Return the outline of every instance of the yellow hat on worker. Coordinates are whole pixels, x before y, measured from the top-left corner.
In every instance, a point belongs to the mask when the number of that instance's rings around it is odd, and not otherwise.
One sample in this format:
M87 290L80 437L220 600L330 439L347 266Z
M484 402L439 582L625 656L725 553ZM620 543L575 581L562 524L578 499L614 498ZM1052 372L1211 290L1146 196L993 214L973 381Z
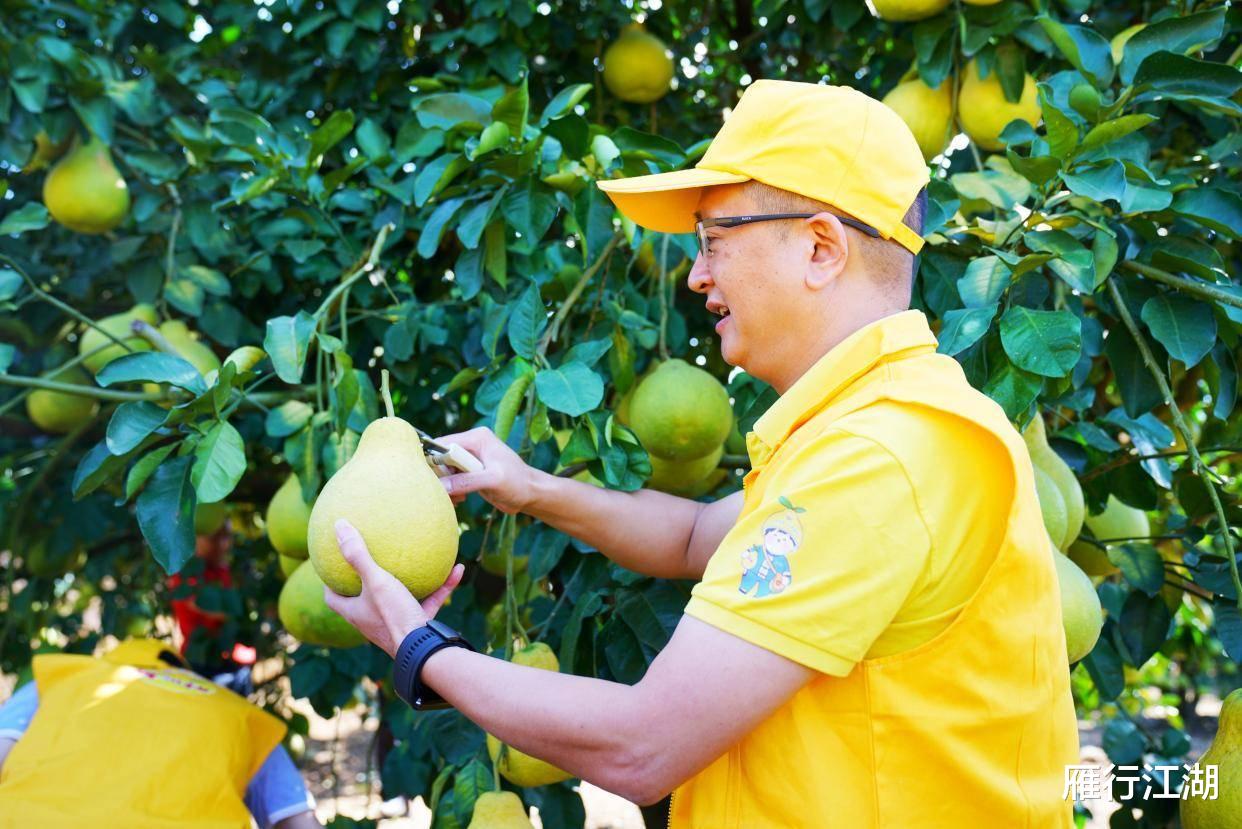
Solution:
M130 638L121 642L109 652L103 655L103 659L116 664L140 667L165 667L169 664L185 666L185 662L173 647L162 641L152 639Z
M929 181L928 169L914 136L901 118L883 103L849 87L760 79L747 89L697 165L686 170L598 182L620 211L637 224L657 232L678 233L693 232L699 192L704 187L754 180L831 205L878 230L884 239L893 239L917 255L924 241L902 221L920 191Z

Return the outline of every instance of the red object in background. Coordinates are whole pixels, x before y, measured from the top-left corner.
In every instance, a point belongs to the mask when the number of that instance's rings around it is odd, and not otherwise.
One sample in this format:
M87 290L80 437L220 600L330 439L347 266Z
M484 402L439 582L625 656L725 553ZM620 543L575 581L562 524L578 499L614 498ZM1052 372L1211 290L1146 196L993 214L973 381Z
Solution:
M205 628L213 634L218 631L226 617L221 613L204 611L199 608L192 597L183 599L174 599L170 601L182 638L181 650L183 654L193 631L201 627ZM217 584L224 587L232 587L232 576L227 566L207 564L201 577L197 576L186 579L180 573L169 576L169 588L176 589L184 583L193 588L201 584Z

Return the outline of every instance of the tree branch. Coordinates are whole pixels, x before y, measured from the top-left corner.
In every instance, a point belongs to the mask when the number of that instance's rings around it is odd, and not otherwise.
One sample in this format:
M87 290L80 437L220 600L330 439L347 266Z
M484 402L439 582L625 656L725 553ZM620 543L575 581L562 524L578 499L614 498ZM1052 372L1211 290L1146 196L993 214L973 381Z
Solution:
M1237 296L1210 284L1178 276L1147 264L1126 260L1120 266L1155 281L1163 283L1180 291L1203 299L1218 302L1242 309L1242 296Z
M1190 454L1196 473L1204 483L1214 507L1220 526L1236 596L1235 602L1242 611L1242 577L1239 572L1231 530L1210 471L1195 446L1192 435L1177 405L1171 388L1146 341L1129 311L1113 277L1109 277L1107 282L1111 297L1120 317L1134 340L1145 364L1159 388L1166 404L1169 408L1175 427L1182 437Z

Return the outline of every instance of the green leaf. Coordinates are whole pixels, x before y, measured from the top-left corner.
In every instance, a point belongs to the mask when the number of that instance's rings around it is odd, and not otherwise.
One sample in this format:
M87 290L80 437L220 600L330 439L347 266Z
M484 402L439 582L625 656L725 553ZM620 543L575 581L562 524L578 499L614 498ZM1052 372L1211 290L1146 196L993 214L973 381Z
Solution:
M5 343L0 343L0 373L7 372L16 357L16 349L13 345Z
M568 113L592 90L592 84L576 84L565 88L556 94L545 108L540 118L540 126L545 126L552 120L560 117Z
M1150 544L1140 543L1127 543L1111 546L1108 555L1111 562L1120 569L1127 582L1151 596L1157 596L1164 583L1164 571L1163 560L1158 550Z
M164 291L164 298L175 308L188 316L195 317L202 316L206 295L202 286L187 279L175 278L166 284Z
M416 250L419 256L425 259L431 258L439 248L441 239L445 228L452 220L465 201L464 196L440 202L431 213L426 222L420 235Z
M455 805L459 812L469 816L476 800L483 794L491 791L493 786L493 777L489 767L477 759L473 759L455 774L453 792L455 799Z
M271 359L276 373L284 382L293 384L301 381L310 342L316 327L316 319L300 309L296 316L283 316L268 320L266 324L266 335L262 346Z
M1094 684L1104 700L1112 700L1117 698L1125 688L1124 667L1120 657L1107 638L1101 638L1094 649L1084 660L1085 664Z
M478 130L491 120L492 105L484 99L476 96L459 93L441 93L431 95L418 102L415 107L418 120L423 127L450 130L457 128Z
M221 500L233 491L246 469L246 460L243 440L239 432L225 420L215 424L199 442L195 449L191 480L195 488L199 503L214 503Z
M19 208L6 215L0 223L0 235L19 235L29 231L42 229L48 226L51 220L49 212L41 202L31 200Z
M1120 79L1125 85L1132 82L1138 69L1150 55L1163 51L1185 54L1200 51L1219 40L1224 32L1226 11L1224 6L1188 15L1182 14L1172 16L1148 25L1133 35L1126 43L1120 68Z
M538 287L532 283L513 305L508 321L507 332L509 344L515 353L529 360L534 358L538 340L546 326L547 320L545 311Z
M998 308L998 304L994 303L989 306L950 310L943 317L943 325L938 336L938 352L953 356L967 349L985 335Z
M501 211L509 225L521 234L521 239L515 246L520 252L533 253L555 218L557 211L556 199L543 186L531 181L524 187L516 187L510 190L502 202Z
M1156 116L1148 114L1131 114L1100 123L1093 127L1084 138L1080 149L1084 152L1103 146L1141 129L1156 120Z
M1213 608L1216 632L1228 656L1236 663L1242 662L1242 614L1236 604L1221 602L1213 602Z
M1217 325L1211 306L1174 292L1165 292L1152 297L1143 305L1141 316L1157 340L1162 344L1172 357L1183 362L1189 368L1197 365L1216 343Z
M1114 376L1126 413L1131 417L1137 418L1162 402L1162 396L1140 354L1137 345L1124 326L1118 325L1110 329L1108 337L1105 341L1105 353L1112 368Z
M136 501L135 510L140 529L156 560L168 575L178 573L194 554L195 546L193 520L195 505L194 490L190 482L191 456L184 456L163 462L154 473Z
M1000 327L1001 341L1007 354L1016 366L1031 373L1048 377L1061 377L1069 373L1077 362L1081 351L1081 320L1069 311L1040 311L1013 305L1001 316Z
M178 446L170 444L156 449L148 453L133 464L126 478L125 487L125 501L130 500L142 489L146 482L154 472Z
M197 395L204 393L207 389L202 376L192 364L180 357L160 352L139 352L126 354L111 361L96 375L96 382L104 388L120 383L140 381L171 384Z
M1143 90L1143 94L1135 96L1131 103L1139 103L1161 96L1193 96L1229 98L1242 88L1242 73L1230 66L1183 56L1164 51L1155 53L1147 57L1139 67L1134 78L1134 88Z
M150 401L124 402L114 411L107 428L105 442L113 455L124 455L138 446L167 420L169 413L166 409Z
M613 145L626 157L654 160L671 167L679 166L686 161L685 153L677 143L661 136L636 130L628 126L623 126L611 134Z
M562 361L564 363L579 362L589 367L593 367L598 360L612 347L613 341L607 337L578 343L571 347L566 353Z
M1068 158L1076 148L1079 140L1078 128L1072 119L1054 103L1054 91L1049 83L1038 83L1040 105L1042 110L1050 156L1063 160Z
M1163 597L1158 595L1158 589L1155 594L1147 595L1139 591L1132 592L1126 599L1119 621L1118 630L1134 665L1140 668L1161 648L1168 637L1171 615ZM1163 585L1163 568L1159 576Z
M469 166L469 162L458 153L447 153L434 159L425 165L421 165L415 177L414 194L415 206L421 206L450 182L461 172Z
M1124 165L1117 160L1111 160L1100 165L1080 169L1080 173L1063 173L1062 178L1068 188L1074 193L1099 202L1114 200L1119 203L1124 199L1127 185Z
M492 108L491 115L495 122L501 123L507 126L509 134L521 140L526 127L529 115L529 97L527 81L524 77L521 82L505 93Z
M1036 20L1053 43L1071 64L1098 87L1104 88L1111 82L1113 74L1113 63L1111 58L1109 42L1093 29L1081 26L1061 23L1045 15L1038 15Z
M581 362L571 362L554 369L540 370L535 378L536 391L540 400L551 409L576 417L594 409L602 402L604 389L603 382L597 373Z
M7 268L0 268L0 301L6 301L16 296L23 283L21 276L14 270Z
M1024 234L1024 241L1031 250L1048 253L1057 257L1047 263L1050 270L1072 287L1083 293L1089 294L1095 291L1103 277L1095 272L1095 257L1080 241L1065 231L1057 230L1031 231Z
M335 110L310 136L310 148L308 154L308 165L311 170L318 169L322 163L324 154L348 135L353 129L355 122L355 116L351 110Z
M479 137L478 143L470 157L471 161L508 144L511 135L509 126L505 123L500 121L494 121L483 130Z
M1220 188L1204 186L1181 191L1173 198L1172 209L1182 215L1234 239L1242 238L1242 197L1234 192Z
M990 255L975 258L970 261L963 275L957 282L957 288L963 302L968 308L983 309L990 307L995 311L995 305L1011 282L1010 270L999 257Z
M75 500L79 500L119 474L126 461L124 456L112 455L105 442L101 440L83 455L76 468L72 485L72 492Z
M1118 765L1136 764L1142 758L1146 743L1144 736L1133 722L1123 717L1118 717L1108 722L1102 740L1102 745L1111 762Z

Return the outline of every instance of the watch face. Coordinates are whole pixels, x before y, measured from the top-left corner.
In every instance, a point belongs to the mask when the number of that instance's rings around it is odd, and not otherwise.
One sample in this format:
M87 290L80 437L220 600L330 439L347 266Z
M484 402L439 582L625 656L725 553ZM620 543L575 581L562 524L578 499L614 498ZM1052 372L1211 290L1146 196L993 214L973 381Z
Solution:
M434 619L428 621L427 626L446 639L457 638L457 633L452 628Z

